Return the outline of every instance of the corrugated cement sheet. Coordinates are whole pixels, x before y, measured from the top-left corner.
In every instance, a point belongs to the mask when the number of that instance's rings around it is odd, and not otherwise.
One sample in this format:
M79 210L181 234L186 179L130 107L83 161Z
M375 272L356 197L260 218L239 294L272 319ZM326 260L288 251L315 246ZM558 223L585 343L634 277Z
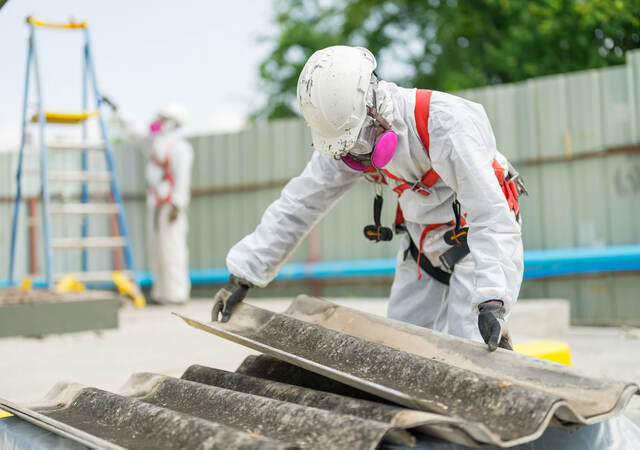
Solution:
M450 440L472 440L479 444L510 446L534 440L541 435L549 424L569 427L597 422L619 413L638 390L637 384L610 381L585 376L567 367L501 349L490 354L485 346L425 329L354 311L323 300L302 296L296 299L285 314L275 313L246 304L240 304L228 323L211 322L207 323L180 316L190 325L241 344L290 363L407 407L430 412L455 421L448 425L438 424L438 435Z
M411 446L417 441L409 430L422 430L425 424L449 423L453 420L429 413L373 401L369 401L277 382L266 379L200 366L191 366L180 379L149 373L134 374L118 394L72 383L58 383L42 402L25 407L0 400L0 405L24 419L93 448L117 448L286 449L293 448L373 450L384 444ZM474 445L473 441L467 439L460 442Z

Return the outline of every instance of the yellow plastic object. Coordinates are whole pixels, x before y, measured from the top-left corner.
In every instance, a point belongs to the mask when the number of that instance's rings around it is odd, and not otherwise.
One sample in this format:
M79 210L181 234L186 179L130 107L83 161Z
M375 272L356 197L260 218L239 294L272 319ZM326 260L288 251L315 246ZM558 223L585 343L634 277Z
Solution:
M22 282L19 287L19 290L25 291L29 291L33 288L33 284L31 276L26 276Z
M518 345L514 345L514 351L543 359L571 366L570 346L567 343L559 341L537 341Z
M133 281L120 272L114 271L112 275L112 281L116 286L120 294L126 295L132 298L134 306L138 308L142 308L146 306L146 301L144 296Z
M45 111L45 119L47 123L60 124L76 124L81 122L87 119L97 115L97 111L68 112L63 112ZM32 116L31 121L33 123L39 122L39 116L37 113Z
M56 283L54 291L59 293L80 292L84 292L86 289L84 284L78 280L77 280L75 276L70 274L64 276Z
M88 21L76 22L72 20L66 23L49 22L34 18L33 16L28 16L26 20L27 23L36 27L50 28L67 29L75 29L86 28L88 25Z
M0 408L0 419L3 418L9 417L13 416L13 414L7 411L1 410Z

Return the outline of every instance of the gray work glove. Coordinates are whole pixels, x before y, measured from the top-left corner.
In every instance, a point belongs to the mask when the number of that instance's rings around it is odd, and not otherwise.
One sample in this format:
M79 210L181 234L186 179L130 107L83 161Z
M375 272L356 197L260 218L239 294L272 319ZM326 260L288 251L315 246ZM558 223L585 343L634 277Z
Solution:
M482 303L478 307L479 312L478 319L478 327L481 334L490 351L495 351L497 347L513 350L510 336L504 320L505 309L502 302L495 300L492 300Z
M218 321L220 314L220 322L226 322L229 320L232 311L236 304L240 303L246 297L248 290L252 285L248 282L232 275L231 275L227 284L217 292L214 298L214 304L212 310L211 317L212 321Z

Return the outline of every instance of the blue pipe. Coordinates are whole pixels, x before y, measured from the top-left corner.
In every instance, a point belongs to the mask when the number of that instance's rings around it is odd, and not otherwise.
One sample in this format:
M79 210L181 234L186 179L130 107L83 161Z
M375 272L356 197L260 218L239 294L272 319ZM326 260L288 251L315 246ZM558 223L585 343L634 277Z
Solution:
M597 248L579 248L536 250L525 251L525 264L524 279L538 279L556 276L640 270L640 245L628 245ZM395 271L395 258L342 261L330 261L311 263L292 263L284 265L276 279L279 281L340 279L376 277L392 277ZM214 268L210 269L194 269L189 272L192 285L221 284L227 281L230 272L225 268ZM153 283L152 274L148 272L138 272L135 277L141 287L149 287ZM34 280L34 287L44 287L43 280ZM7 281L0 281L0 287L7 287ZM109 283L101 283L104 287L109 287Z

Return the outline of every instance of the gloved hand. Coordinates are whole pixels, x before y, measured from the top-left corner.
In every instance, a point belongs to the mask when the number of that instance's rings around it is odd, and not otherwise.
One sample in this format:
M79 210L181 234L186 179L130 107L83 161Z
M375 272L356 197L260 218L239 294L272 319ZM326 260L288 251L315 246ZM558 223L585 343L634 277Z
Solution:
M491 300L481 303L478 307L479 312L478 319L478 324L479 330L486 344L488 344L489 351L495 351L497 347L513 350L510 336L504 320L504 316L505 312L503 302L499 300Z
M246 297L248 290L252 285L248 282L232 275L231 275L227 284L217 292L214 298L214 304L211 315L212 321L218 321L219 314L221 314L220 321L225 323L229 320L232 310L236 304L241 302Z
M174 222L178 217L179 213L179 210L177 206L173 204L171 204L171 209L169 213L169 220L170 222Z

